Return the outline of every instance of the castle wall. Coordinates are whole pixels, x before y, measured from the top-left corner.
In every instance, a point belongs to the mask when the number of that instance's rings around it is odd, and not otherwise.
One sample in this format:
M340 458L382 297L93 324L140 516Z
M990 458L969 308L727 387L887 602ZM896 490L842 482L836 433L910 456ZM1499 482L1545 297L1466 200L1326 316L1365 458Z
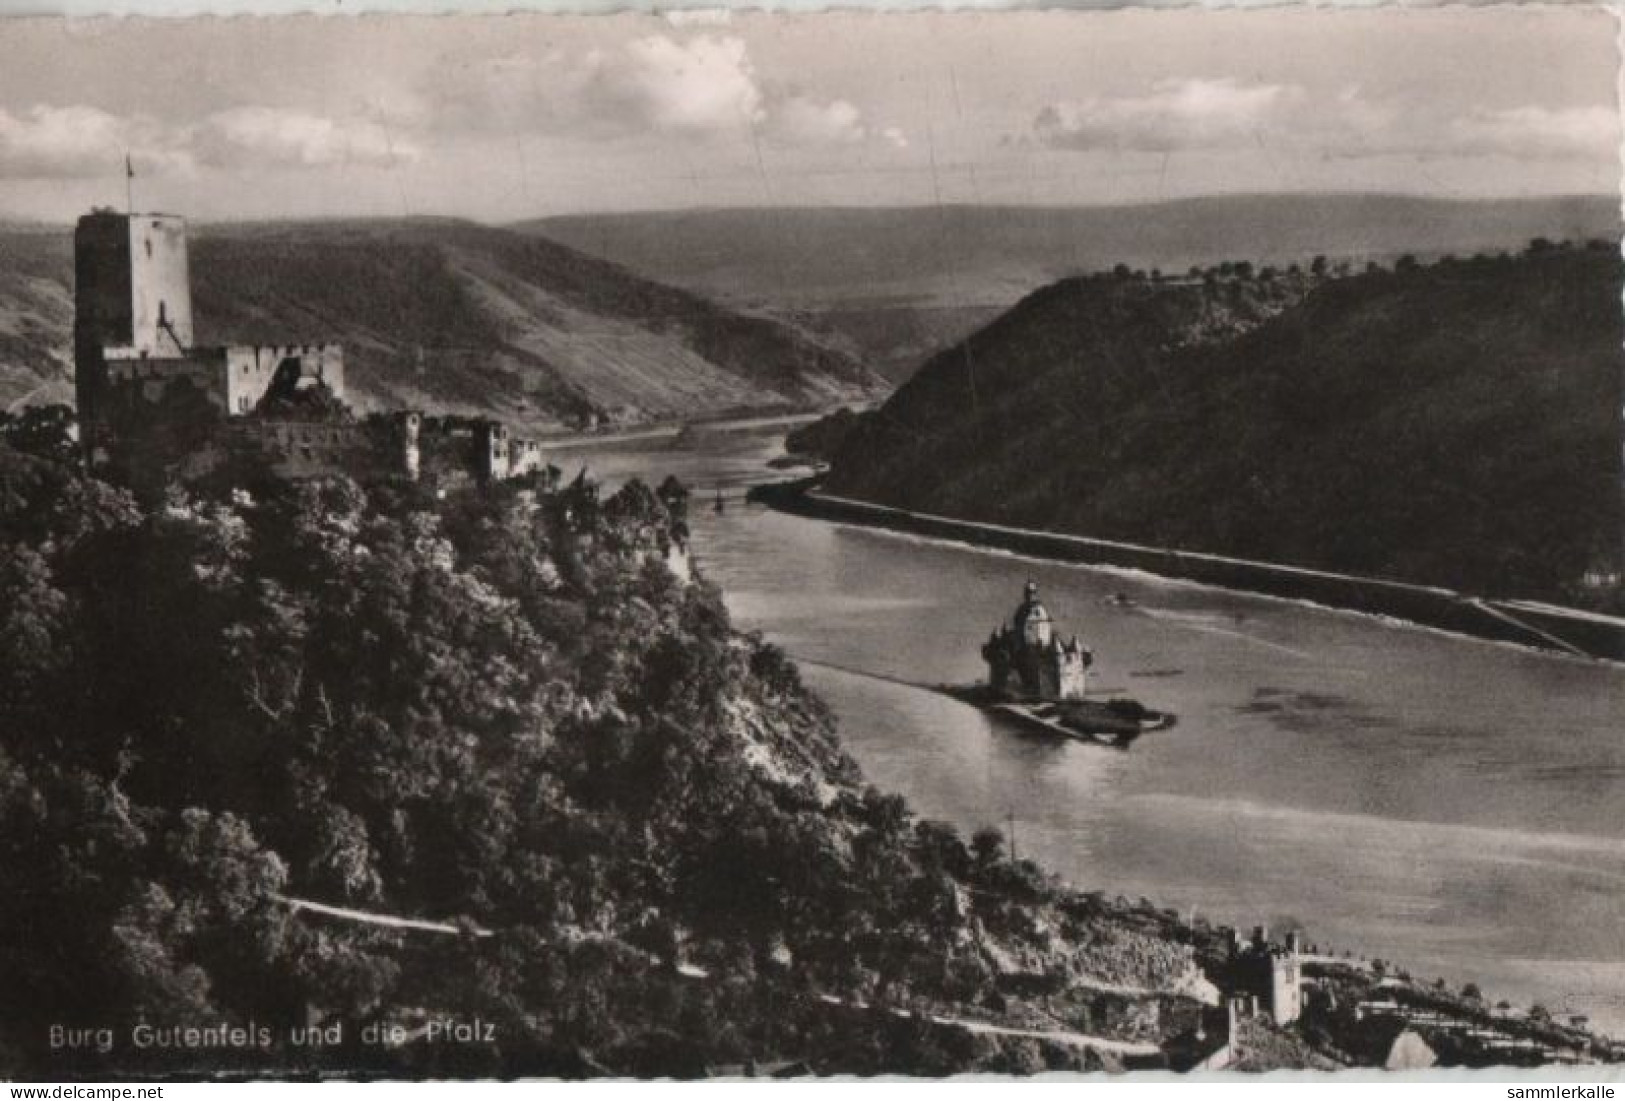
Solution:
M536 440L523 437L512 439L510 451L509 477L515 477L545 469L547 461L540 442Z
M225 365L225 403L229 415L238 416L251 412L265 395L283 362L291 358L299 361L303 378L310 384L320 380L340 400L344 399L344 369L342 348L335 344L306 345L233 345L222 349Z
M291 480L340 475L356 478L417 478L419 414L409 412L360 422L235 419L225 424L219 436L225 459Z
M195 348L185 355L165 356L142 356L129 348L110 348L105 350L106 398L108 414L120 420L141 405L153 405L161 402L174 383L182 381L197 390L222 413L227 412L224 357L215 350Z
M128 412L134 403L159 403L170 383L182 377L205 394L211 404L226 416L239 417L252 412L265 395L280 366L290 358L298 361L307 384L322 382L342 400L344 383L342 349L336 345L241 346L218 348L191 348L186 355L141 355L135 348L106 348L102 357L106 387L111 393L109 408Z
M546 469L548 465L546 455L539 441L513 435L509 426L499 421L485 419L446 418L433 422L425 428L422 439L425 468L440 478L470 476L481 482L499 481Z

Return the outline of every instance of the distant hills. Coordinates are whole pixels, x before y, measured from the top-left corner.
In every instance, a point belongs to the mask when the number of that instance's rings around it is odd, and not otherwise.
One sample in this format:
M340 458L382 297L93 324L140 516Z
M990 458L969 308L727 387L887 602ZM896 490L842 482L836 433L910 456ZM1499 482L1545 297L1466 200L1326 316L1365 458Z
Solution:
M543 238L446 218L393 221L339 221L196 227L190 248L199 342L294 342L332 340L345 344L349 385L361 404L391 404L508 415L531 420L643 420L717 413L736 409L809 408L876 395L885 384L847 352L783 320L716 305L691 292L667 287ZM61 230L0 233L0 404L25 398L64 400L71 394L71 231Z
M195 227L192 264L201 340L333 339L345 343L354 392L366 402L494 412L530 420L641 420L764 408L804 408L877 396L935 354L985 326L1029 292L1058 279L1120 265L1172 273L1231 259L1286 267L1321 254L1355 263L1518 249L1531 239L1618 238L1617 199L1591 196L1462 202L1392 195L1253 195L1194 199L1127 207L989 207L700 210L549 218L502 229L451 219L319 221ZM0 405L71 398L71 243L68 229L0 220Z
M0 410L25 400L40 404L71 403L73 396L71 338L73 319L71 239L68 231L17 225L0 226Z
M1596 580L1618 569L1622 534L1618 420L1622 342L1620 258L1612 245L1593 248L1543 248L1512 257L1447 262L1318 281L1306 276L1163 281L1107 276L1062 280L1032 294L984 330L931 360L879 410L859 419L836 445L829 487L840 494L954 516L1443 585L1486 594L1548 598L1596 606L1619 602L1618 585Z
M1580 239L1620 236L1619 200L1609 195L1462 202L1382 193L1211 196L1135 206L1093 207L946 206L929 208L725 209L556 217L516 225L644 274L729 303L769 307L850 341L850 347L892 377L902 379L930 354L957 341L1036 288L1071 275L1127 265L1172 273L1231 259L1285 267L1322 254L1356 263L1389 262L1408 252L1422 258L1520 248L1531 238Z

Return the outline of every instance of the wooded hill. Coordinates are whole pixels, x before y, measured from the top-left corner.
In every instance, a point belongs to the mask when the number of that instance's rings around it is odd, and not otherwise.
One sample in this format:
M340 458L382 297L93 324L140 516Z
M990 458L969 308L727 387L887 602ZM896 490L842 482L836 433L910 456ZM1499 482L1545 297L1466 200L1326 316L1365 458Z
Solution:
M1248 270L1173 280L1138 278L1128 272L1063 280L1029 296L993 323L935 359L836 446L828 487L835 492L919 511L1427 583L1478 592L1607 606L1619 597L1585 581L1618 568L1621 543L1619 424L1622 325L1620 260L1613 244L1569 248L1540 241L1520 255L1399 264L1338 279Z
M149 504L75 471L71 446L36 417L0 433L32 454L0 445L0 891L0 1077L65 1078L194 1071L317 1071L407 1075L695 1075L753 1060L850 1073L1099 1068L1129 1054L1159 1062L1164 1041L1203 1012L1181 989L1218 933L1192 930L1149 904L1076 893L1009 855L995 830L965 839L868 786L840 747L831 717L780 651L732 630L717 590L669 569L665 554L684 530L673 498L633 483L600 502L589 487L510 486L438 497L411 487L329 482L179 491ZM132 1047L131 1028L264 1026L270 1040L243 1048ZM359 1030L450 1017L492 1024L490 1041L365 1045ZM50 1046L48 1026L60 1022L113 1029L120 1039L108 1052ZM319 1050L289 1042L290 1030L314 1020L342 1027L345 1041ZM1024 1033L1069 1029L1101 1037L1098 1049ZM912 1009L995 1027L982 1032L911 1015Z

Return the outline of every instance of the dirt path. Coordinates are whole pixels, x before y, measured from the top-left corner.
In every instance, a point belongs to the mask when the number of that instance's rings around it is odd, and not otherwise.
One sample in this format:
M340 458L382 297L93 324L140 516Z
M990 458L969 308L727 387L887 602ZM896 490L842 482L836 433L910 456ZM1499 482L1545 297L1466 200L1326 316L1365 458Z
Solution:
M329 905L295 897L274 896L280 901L288 905L295 912L304 911L349 921L385 927L455 935L470 935L481 938L493 936L493 931L475 926L463 927L452 924L376 913Z
M1036 1039L1121 1055L1152 1056L1160 1053L1160 1049L1152 1043L1116 1040L1063 1029L1029 1029L999 1025L983 1021L928 1014L927 1019L938 1024L959 1027L974 1033ZM833 1005L887 1012L905 1018L913 1015L907 1010L872 1006L864 1003L844 1001L831 995L820 995L820 1000Z

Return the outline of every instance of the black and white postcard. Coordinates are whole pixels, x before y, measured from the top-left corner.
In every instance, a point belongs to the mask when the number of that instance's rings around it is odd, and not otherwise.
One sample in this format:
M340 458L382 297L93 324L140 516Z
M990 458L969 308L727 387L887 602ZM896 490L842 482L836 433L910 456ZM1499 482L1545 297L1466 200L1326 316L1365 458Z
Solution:
M1593 6L1377 7L749 13L0 18L0 1077L18 1080L645 1078L1569 1068L1615 1075L1625 1057L1625 515L1621 471L1621 133L1616 16Z

